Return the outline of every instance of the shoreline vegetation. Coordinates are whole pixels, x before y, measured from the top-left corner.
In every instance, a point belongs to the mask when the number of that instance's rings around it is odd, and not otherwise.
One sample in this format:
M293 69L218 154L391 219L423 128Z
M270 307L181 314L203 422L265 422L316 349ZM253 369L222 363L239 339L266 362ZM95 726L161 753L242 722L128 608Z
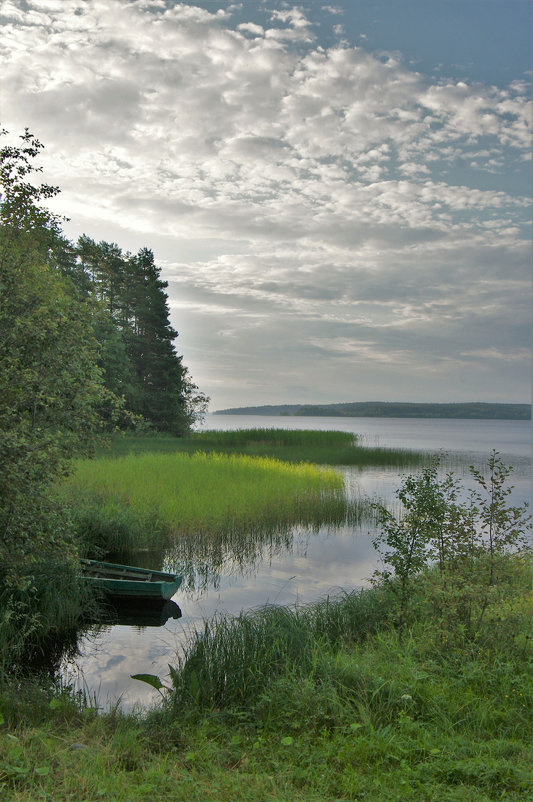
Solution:
M183 586L190 590L208 586L230 563L252 566L267 546L274 553L286 551L292 542L292 529L296 524L315 531L320 526L355 525L374 518L371 502L364 498L347 498L342 475L330 465L418 467L428 458L418 452L396 449L360 447L351 433L305 430L249 429L222 432L205 430L182 439L161 434L123 435L111 439L108 448L99 448L96 458L75 461L71 475L56 487L56 498L71 510L72 527L81 555L97 559L110 558L126 564L139 559L137 551L140 547L150 552L153 566L165 556L166 567L185 576Z
M239 535L244 541L254 533L282 531L296 524L315 526L331 521L343 522L349 511L342 474L330 468L323 468L307 463L293 464L272 458L220 453L154 453L148 452L117 457L77 461L73 474L56 489L60 500L72 510L79 541L90 556L125 553L140 548L173 550L173 543L223 541Z
M170 681L151 675L131 675L159 690L162 700L150 710L99 712L97 700L49 678L14 675L0 686L0 790L8 802L43 799L91 802L97 799L137 801L169 797L177 802L232 801L323 802L334 800L487 802L497 799L524 802L533 784L533 558L527 544L528 510L507 505L509 470L493 452L485 473L470 469L477 487L465 498L452 473L441 479L435 462L423 465L417 473L405 477L396 494L404 510L399 518L378 503L374 505L380 533L373 541L384 564L368 590L347 592L293 608L270 605L233 617L218 615L203 624L170 668ZM295 469L317 472L338 492L338 473L306 464L292 465L262 457L214 454L153 454L145 442L143 454L85 461L78 481L110 484L115 470L130 488L135 476L122 470L136 462L145 485L149 466L159 466L158 478L169 472L172 461L217 465L225 470L231 465L279 471L286 477Z
M106 714L99 713L95 701L72 694L69 689L21 682L4 689L0 698L0 786L3 798L12 802L46 799L92 802L97 799L139 801L165 797L179 802L232 801L321 802L328 800L416 801L459 800L524 802L533 783L531 649L533 611L531 597L532 557L514 555L500 560L498 590L485 609L484 620L475 637L441 620L442 584L436 571L421 572L411 602L411 618L401 637L395 621L395 594L389 585L329 598L301 608L268 607L233 618L218 617L197 634L181 664L171 670L172 686L160 685L162 700L152 711L123 714L118 707ZM482 589L487 581L484 560L473 560L470 586Z
M371 505L366 499L347 499L342 475L331 467L340 465L418 467L428 459L423 454L410 450L358 446L356 436L349 433L330 431L267 429L240 429L231 431L204 431L180 438L158 434L139 436L127 434L111 439L108 449L99 449L97 458L76 460L72 474L56 488L57 498L72 510L73 526L83 555L99 559L106 555L126 555L137 548L165 549L174 569L186 570L192 580L191 553L195 551L206 559L214 543L219 551L218 566L223 562L223 555L237 547L237 554L250 554L250 549L257 551L265 538L285 534L294 524L315 528L321 525L355 524L364 518L372 519Z
M161 434L148 433L144 436L126 433L111 440L106 448L100 448L97 453L98 457L116 457L132 454L139 455L145 453L211 453L230 454L254 457L267 457L296 464L303 462L317 465L346 466L350 465L362 467L372 465L380 466L415 467L421 465L428 457L423 453L408 449L359 445L357 435L340 431L302 430L291 430L259 427L224 431L212 430L191 433L185 437L178 438Z
M425 403L403 402L347 402L349 403L315 404L295 404L250 406L215 410L214 415L254 415L287 416L368 417L473 419L516 420L530 420L532 409L530 404L490 403L483 402L463 403Z

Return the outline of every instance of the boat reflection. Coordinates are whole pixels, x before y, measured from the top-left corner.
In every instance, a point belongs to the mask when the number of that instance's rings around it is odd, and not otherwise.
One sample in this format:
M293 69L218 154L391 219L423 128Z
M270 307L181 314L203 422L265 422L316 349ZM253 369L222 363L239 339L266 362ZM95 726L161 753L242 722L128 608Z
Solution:
M143 628L148 627L160 627L165 625L169 619L178 619L182 617L182 610L173 600L156 602L151 600L148 604L145 600L115 600L107 602L102 607L97 618L86 623L108 626L121 625Z

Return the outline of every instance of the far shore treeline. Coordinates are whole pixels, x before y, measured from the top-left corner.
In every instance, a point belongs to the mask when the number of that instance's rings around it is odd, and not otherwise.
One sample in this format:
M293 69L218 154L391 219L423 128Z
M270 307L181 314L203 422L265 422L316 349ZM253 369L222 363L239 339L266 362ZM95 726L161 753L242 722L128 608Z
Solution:
M490 419L527 420L531 418L531 405L527 404L485 403L481 402L461 403L422 403L400 402L355 402L351 403L336 403L321 405L306 404L302 405L267 405L232 408L216 410L215 414L234 415L306 416L357 417L439 418L466 419Z

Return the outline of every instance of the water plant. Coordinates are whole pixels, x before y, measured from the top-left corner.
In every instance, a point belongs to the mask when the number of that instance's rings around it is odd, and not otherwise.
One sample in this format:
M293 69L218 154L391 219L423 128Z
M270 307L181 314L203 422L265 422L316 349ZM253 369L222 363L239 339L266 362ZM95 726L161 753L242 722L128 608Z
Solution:
M426 458L423 454L406 449L385 448L363 446L356 435L343 431L254 428L223 431L211 430L193 433L187 437L179 438L162 435L148 435L144 436L124 435L113 438L108 449L99 451L100 455L113 457L150 452L173 453L177 452L194 453L198 451L255 456L270 456L280 460L297 463L303 461L326 465L353 465L357 466L382 465L403 467L421 465Z
M205 535L212 536L222 532L272 530L295 523L314 524L346 515L348 505L342 476L336 471L307 464L294 465L270 458L199 452L191 455L182 453L131 455L113 460L103 459L78 461L73 475L57 491L76 511L81 540L89 546L97 544L102 548L116 551L133 547L147 547L170 542L178 537Z

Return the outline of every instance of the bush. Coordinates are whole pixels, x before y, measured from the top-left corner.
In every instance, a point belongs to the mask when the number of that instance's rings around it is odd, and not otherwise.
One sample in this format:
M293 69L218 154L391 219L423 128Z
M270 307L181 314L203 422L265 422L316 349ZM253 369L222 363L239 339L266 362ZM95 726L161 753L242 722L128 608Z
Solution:
M527 503L519 507L506 504L512 487L505 484L511 471L494 450L488 461L488 478L474 468L470 469L479 489L471 490L466 501L461 501L461 488L451 472L441 481L437 474L438 462L423 469L420 474L406 477L397 493L403 512L399 519L380 503L375 505L380 532L374 539L374 544L385 564L385 569L375 572L375 580L389 587L396 599L397 623L401 634L417 602L417 586L424 582L424 571L430 566L437 567L438 579L432 579L432 597L437 606L437 614L447 638L451 634L473 637L479 632L487 606L498 597L498 589L506 570L506 554L528 550L527 534L530 517L527 512Z

